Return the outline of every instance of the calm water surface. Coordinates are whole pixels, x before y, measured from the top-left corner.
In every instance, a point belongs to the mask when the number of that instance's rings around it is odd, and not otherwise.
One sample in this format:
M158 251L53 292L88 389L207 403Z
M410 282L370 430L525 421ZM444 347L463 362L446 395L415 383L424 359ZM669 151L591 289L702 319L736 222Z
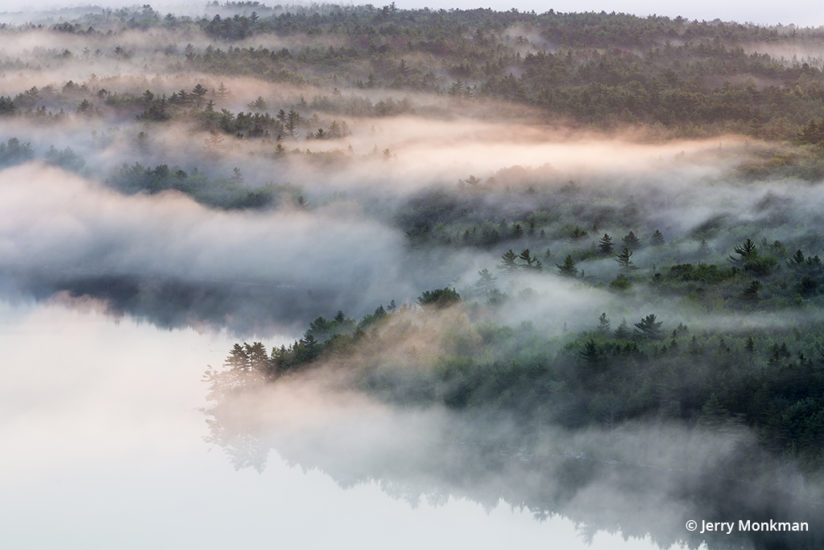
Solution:
M320 549L333 548L383 549L388 548L653 549L652 542L599 532L587 543L574 523L560 516L538 521L530 511L501 502L490 510L473 501L457 497L404 499L384 491L377 480L343 488L325 472L288 464L273 451L265 470L235 469L221 450L203 440L209 434L203 415L205 384L200 380L207 364L218 364L234 341L231 335L191 330L167 330L105 315L92 304L68 307L64 304L37 305L0 303L0 348L3 352L0 392L0 547L20 549L225 548L242 543L254 548ZM278 336L263 335L269 343Z

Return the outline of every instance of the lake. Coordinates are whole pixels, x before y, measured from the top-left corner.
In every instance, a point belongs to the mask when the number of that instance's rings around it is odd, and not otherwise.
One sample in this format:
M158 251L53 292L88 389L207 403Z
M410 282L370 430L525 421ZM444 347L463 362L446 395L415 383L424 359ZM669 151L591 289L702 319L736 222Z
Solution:
M529 510L500 501L491 507L464 497L449 495L405 497L376 479L341 486L328 472L283 459L274 450L261 473L252 468L236 469L221 448L204 441L209 432L204 419L205 385L201 379L207 364L219 365L235 338L227 333L168 330L109 315L93 302L71 303L59 300L44 304L0 302L0 344L4 352L0 393L0 440L4 441L0 469L0 530L6 548L224 548L241 544L283 548L527 548L658 549L649 539L636 539L580 527L560 515L540 520ZM279 336L263 335L270 343Z

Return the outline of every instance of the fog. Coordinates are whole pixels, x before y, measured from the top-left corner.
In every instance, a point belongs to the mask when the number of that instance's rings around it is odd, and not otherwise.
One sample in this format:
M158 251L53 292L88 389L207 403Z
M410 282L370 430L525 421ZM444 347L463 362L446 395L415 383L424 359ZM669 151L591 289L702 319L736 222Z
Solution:
M50 285L62 280L74 284L89 284L105 293L112 292L115 303L124 300L138 308L154 306L141 300L144 290L149 301L163 299L152 292L179 283L182 292L193 285L199 287L189 299L199 307L215 307L224 317L238 316L262 294L270 295L267 302L256 307L280 307L282 316L290 315L289 306L277 302L316 292L321 301L328 293L331 272L356 286L348 289L350 294L387 295L377 271L386 282L399 277L394 275L398 262L392 250L399 246L399 237L390 230L358 218L358 208L332 207L311 212L282 212L275 216L210 213L186 198L174 194L127 199L54 169L28 165L3 172L3 261L6 269L36 293L39 279L47 293ZM226 286L247 299L217 295L215 304L202 304L211 298L199 289L212 289L219 293ZM343 296L332 294L330 306L336 308ZM50 220L45 224L31 224L32 219ZM166 298L186 300L185 294ZM290 268L294 265L302 266L299 273ZM178 309L186 315L186 304Z
M343 484L315 465L299 466L272 452L265 473L244 469L236 471L217 448L202 441L208 434L200 409L206 405L200 377L206 363L221 355L233 340L227 335L183 330L165 331L124 318L118 324L91 306L67 308L64 304L14 305L0 304L0 339L3 345L0 436L7 443L0 464L0 487L7 498L0 503L3 543L17 547L105 548L114 543L123 548L198 546L208 548L273 539L277 544L321 549L333 544L377 548L390 544L402 549L468 543L480 548L495 548L514 542L525 548L543 548L548 540L558 541L568 548L655 548L648 539L622 539L619 535L597 532L590 547L581 537L575 523L559 516L539 522L529 510L502 500L485 507L465 497L427 495L411 500L386 491L383 482L373 478ZM303 415L288 417L294 422L330 422L326 449L341 456L353 446L331 436L336 421L350 426L354 413L338 420L316 403L301 408ZM406 423L387 411L372 406L369 420L378 422L377 430L405 428ZM318 439L310 431L305 438L306 446ZM42 347L43 333L49 334L49 346ZM298 403L307 399L306 394L291 398ZM42 528L43 517L48 517L48 529ZM292 442L302 439L295 430Z
M391 149L392 157L352 154L330 167L300 155L277 164L276 182L292 184L306 201L302 206L283 193L275 207L259 211L216 211L179 192L124 195L108 188L107 175L134 159L124 137L109 139L101 150L81 125L68 122L62 138L37 128L12 127L8 134L37 143L49 142L69 146L86 160L80 176L36 161L0 170L2 259L7 285L39 299L61 291L103 299L114 313L130 313L164 326L209 325L242 331L273 327L296 332L311 318L341 310L358 317L389 301L410 302L424 289L452 284L469 290L481 268L496 270L501 252L518 245L504 243L487 250L408 247L403 233L419 223L408 211L433 199L472 206L480 217L517 219L532 210L564 212L564 194L604 202L607 214L619 195L637 197L629 227L661 228L671 241L668 250L642 249L636 256L636 265L649 266L670 260L675 246L685 258L696 251L699 243L691 235L695 228L722 216L740 226L729 235L717 235L709 244L723 257L759 223L771 227L770 239L801 243L818 239L803 226L787 223L787 213L818 220L823 197L820 187L790 182L777 189L767 184L745 186L729 176L733 167L762 147L737 138L660 144L566 133L563 140L556 130L467 121L431 121L405 118L377 121L368 136L354 134L347 141L357 152L372 147ZM670 307L644 295L619 297L578 287L552 274L539 277L499 274L514 294L531 287L541 298L527 309L514 305L510 319L539 321L551 310L556 323L592 320L601 311L640 311ZM263 187L272 173L272 161L255 155L258 145L239 142L210 157L198 137L174 144L183 130L171 129L152 138L151 161L226 172L237 163L249 188ZM593 257L578 266L595 277L610 276L617 271L613 259ZM542 244L553 252L546 268L562 261L572 243L562 234ZM459 182L471 175L480 181L480 191Z
M452 495L467 495L493 511L501 498L531 510L539 519L558 514L571 517L593 536L599 528L641 538L648 532L660 548L685 542L697 548L702 538L685 538L681 523L689 517L773 514L785 514L815 523L821 508L821 482L773 464L765 454L758 470L749 470L745 480L728 476L727 469L759 453L753 433L733 426L723 431L686 430L683 426L657 422L626 423L617 429L568 431L560 428L536 429L502 413L459 415L437 407L399 409L363 396L354 386L357 370L374 361L375 357L356 357L352 365L333 364L265 386L246 379L242 386L215 386L226 391L209 410L213 441L223 446L237 467L265 470L268 451L275 448L287 461L331 473L343 486L356 486L366 480L377 479L385 492L413 503L423 497L447 503ZM408 376L410 366L397 362L405 354L384 344L379 347L381 368L395 369L398 377ZM760 546L744 536L729 542L744 548ZM710 547L725 547L729 537L711 540ZM407 345L422 345L420 336L407 340ZM416 366L430 358L420 354ZM444 326L454 330L454 321Z
M581 3L561 2L554 6L555 11L614 11L645 16L654 14L672 17L681 16L688 18L708 21L718 18L726 21L749 22L760 24L793 24L801 26L819 26L824 24L820 7L817 3L805 0L795 2L790 8L766 4L757 6L737 0L722 3L706 2L670 2L665 5L655 4L645 1L633 0L618 3L592 2ZM157 9L190 15L212 14L216 11L197 4L169 0L153 4ZM499 10L518 9L524 11L534 10L539 13L546 11L547 6L528 0L511 0L507 2L488 2L481 6ZM429 7L465 9L477 8L479 4L455 0L447 5L434 6L431 2L415 0L396 3L399 8L410 9ZM7 12L4 16L9 20L20 22L31 20L31 15L21 15L19 11L31 9L31 5L18 0L11 0L4 5ZM56 0L50 0L37 4L43 8L61 8L66 4ZM112 7L132 6L129 2L111 0L102 4ZM45 14L40 16L47 21L54 21L60 14Z
M0 436L8 449L0 460L0 492L16 496L0 505L0 530L15 547L221 547L243 544L295 547L650 548L816 548L823 500L818 397L807 395L821 376L823 172L815 144L762 139L714 126L622 122L611 115L594 125L531 102L488 93L432 43L397 60L372 43L368 60L349 56L346 32L253 33L236 39L187 21L132 19L93 10L78 28L48 27L80 13L39 14L46 27L19 26L18 15L3 15L0 61L0 339L3 343ZM691 534L685 521L766 520L809 521L814 531L793 540L761 533ZM501 64L554 47L534 28L510 23L495 28ZM747 52L768 53L789 68L822 57L816 48L790 40L741 44ZM227 17L246 7L210 6L186 12Z

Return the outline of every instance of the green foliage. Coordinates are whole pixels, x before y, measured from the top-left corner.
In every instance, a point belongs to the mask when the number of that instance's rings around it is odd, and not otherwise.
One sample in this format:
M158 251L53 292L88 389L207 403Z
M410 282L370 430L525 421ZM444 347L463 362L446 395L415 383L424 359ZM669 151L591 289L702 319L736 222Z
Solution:
M577 226L572 229L569 235L570 239L576 240L581 239L587 236L587 231Z
M8 116L16 113L17 109L16 105L10 97L6 96L0 96L0 116Z
M461 301L461 297L455 289L447 287L429 291L425 291L417 298L417 303L423 306L434 306L438 308L443 308L448 307Z
M824 118L819 123L812 119L799 133L797 140L801 143L817 145L824 145Z
M18 138L9 138L6 143L0 142L0 166L16 164L28 161L33 157L33 151L29 142L21 143Z
M605 311L599 317L599 324L598 329L600 333L607 334L610 332L610 322Z
M242 344L235 344L224 362L224 366L233 371L248 372L256 372L265 374L269 373L271 366L269 358L262 343L256 342L249 344L245 342Z
M572 277L577 275L578 271L573 260L571 255L567 255L565 259L563 264L558 264L556 265L561 275Z
M781 28L604 13L535 13L483 10L404 10L363 6L316 5L254 8L257 14L242 10L203 17L162 17L150 7L112 11L103 21L88 15L89 21L106 25L116 41L119 31L161 28L183 33L198 30L221 43L165 51L171 63L185 71L239 75L330 89L311 109L357 116L393 116L413 109L404 99L342 98L338 87L435 92L471 101L478 97L502 99L538 108L557 118L605 128L638 123L687 137L737 132L763 139L790 140L815 148L820 147L824 125L819 107L824 76L820 68L804 63L788 63L766 54L749 52L742 44L768 43L778 48L799 49L823 39L819 29L794 29L792 34ZM144 102L136 113L143 120L161 122L185 108L201 109L211 91L198 82L192 88ZM0 115L33 114L42 100L38 95L22 93L15 97L0 97ZM273 34L290 47L245 47L234 42L265 34ZM79 35L103 36L81 20L54 24L54 30ZM65 91L77 97L72 107L87 101L97 108L84 85L73 84ZM554 45L552 50L523 52L520 43L537 40ZM229 93L223 85L214 91L213 101L223 108ZM117 45L111 52L115 59L131 59L134 52ZM293 40L295 36L330 38L324 45ZM75 54L68 51L57 52L56 60L71 60ZM529 34L511 38L518 29L530 29ZM20 60L7 61L11 68L24 66ZM810 165L808 178L823 167ZM122 104L116 96L108 105Z
M578 353L583 362L589 365L595 365L601 360L601 354L595 341L591 338L585 342L583 348Z
M749 237L744 242L734 247L734 252L737 256L730 255L730 261L736 263L740 263L757 258L758 252L756 245Z
M653 246L659 246L664 244L665 240L660 230L656 229L652 236L651 235L650 241Z
M734 271L727 269L722 269L715 265L710 265L700 262L696 267L691 264L681 264L673 266L669 268L668 277L683 281L695 281L710 284L720 282L734 276Z
M520 266L525 269L531 270L542 271L542 263L536 257L531 255L529 249L525 249L520 253L519 258L522 262Z
M601 330L568 335L563 343L547 338L543 332L528 325L513 328L480 321L469 328L478 335L472 346L463 346L460 354L443 356L429 369L416 369L400 378L386 374L392 363L379 366L383 376L370 376L364 386L386 399L430 403L437 402L454 409L503 410L531 423L558 423L571 429L607 423L608 427L642 418L681 422L711 430L723 430L740 424L754 428L763 447L798 459L804 468L812 469L824 466L824 400L824 362L819 335L824 332L818 324L800 337L791 330L761 329L744 334L740 330L692 333L682 324L667 336L654 313L640 318L632 335L625 319L611 336L605 312L599 320ZM235 371L264 373L269 380L295 369L307 368L323 357L353 357L370 341L362 331L334 335L324 342L316 340L309 331L304 338L288 347L275 348L268 358L259 343L233 346L225 365ZM328 327L332 323L346 323L349 331L352 323L340 312L333 321L313 322L312 327ZM381 321L392 323L391 315L384 311L378 315ZM401 333L389 328L392 341Z
M640 244L639 240L636 236L633 231L631 231L621 239L625 247L631 249L637 248Z
M616 261L623 270L629 270L633 268L633 264L631 260L632 252L629 248L625 248L615 257Z
M613 279L608 286L612 289L620 291L626 290L632 286L632 280L624 274L622 272Z
M151 122L162 122L170 119L171 115L168 111L168 104L165 95L159 99L150 99L148 105L144 111L137 116L138 120L143 120Z
M541 271L543 267L542 263L537 257L532 255L528 249L523 249L518 256L510 249L502 255L500 268L506 271L512 271L519 269Z
M744 289L743 294L743 298L750 300L754 300L758 298L758 293L761 287L761 283L757 280L754 280Z
M316 342L324 342L337 335L343 334L350 335L354 332L356 325L354 320L346 318L342 311L338 311L335 317L331 320L327 320L323 317L319 317L310 323L309 328L306 332L304 338L311 338ZM379 315L377 310L374 315Z
M316 145L331 149L366 118L416 114L441 118L446 108L465 113L513 102L544 118L604 132L636 124L663 138L743 134L759 138L743 165L731 169L745 198L757 196L759 179L824 179L823 70L749 51L754 43L790 51L824 39L822 29L791 29L602 13L571 14L481 10L399 10L394 7L313 5L282 8L255 4L256 16L230 5L217 17L162 17L149 7L106 12L107 31L94 31L79 22L59 22L53 31L116 41L124 29L165 29L202 32L219 42L168 49L166 62L180 74L207 74L207 83L232 74L297 85L315 96L286 101L192 81L175 91L159 88L136 93L104 89L103 81L35 87L0 97L0 115L14 127L16 116L40 124L97 115L141 122L136 151L141 159L160 147L170 121L208 134L207 146L219 149L221 140L254 139L272 155L273 171L297 161L346 163L357 152L301 153L307 139L325 141ZM791 456L802 455L820 464L824 423L821 326L796 324L797 331L708 329L688 335L679 328L668 334L652 313L631 326L624 320L613 333L605 311L593 329L552 339L538 329L492 325L487 305L505 300L488 269L464 295L479 302L465 308L470 327L453 328L460 353L436 360L433 369L414 369L392 395L442 401L451 408L502 408L535 423L556 422L570 427L650 417L719 429L740 422L753 427L765 446ZM663 223L657 202L621 196L620 186L571 183L551 170L514 168L420 191L388 215L415 247L475 247L486 258L500 255L503 270L540 277L554 249L559 272L582 285L645 296L703 315L799 310L803 319L823 306L824 269L815 215L799 220L768 195L746 215L720 214L679 232L679 224L666 224L667 238L654 224ZM217 175L201 165L170 166L157 159L151 165L125 164L109 176L106 183L125 194L179 191L206 205L222 208L266 208L281 200L310 209L300 189L254 181L255 169ZM299 340L266 353L259 342L234 346L225 364L230 372L273 378L327 358L363 353L396 309L392 303L355 321L340 313L332 319L317 317ZM30 145L14 138L0 144L0 166L18 164L36 157ZM41 157L48 163L75 171L91 169L73 150L51 148ZM462 301L456 289L424 291L417 302L436 310ZM79 61L78 52L47 52L48 68ZM102 56L138 61L131 49L115 44ZM277 38L254 43L282 43L289 47L248 47L252 36ZM643 266L631 272L631 256L646 244ZM11 75L28 63L6 56L4 67ZM448 107L420 100L419 90L449 101ZM622 274L602 267L616 251ZM364 386L380 392L390 383L374 379ZM526 49L524 42L552 44L551 50ZM392 160L396 152L376 149L373 157ZM229 110L248 102L248 112ZM523 28L532 36L516 38ZM813 229L796 231L803 222Z
M600 252L604 255L611 255L613 248L613 244L612 239L610 235L605 233L603 237L600 240L598 245Z
M518 267L516 263L518 256L510 249L502 255L500 267L505 270L509 271L513 271Z
M381 321L386 318L388 314L386 310L383 306L379 306L373 313L365 316L358 324L358 329L363 330ZM393 302L389 305L394 305L394 300Z
M629 339L632 335L627 322L626 319L622 319L622 321L619 326L616 330L614 335L616 340L624 340Z
M491 292L493 292L495 288L495 283L496 279L488 269L485 268L478 272L479 278L475 285L475 287L480 294L484 296L489 296Z
M57 166L70 171L79 172L85 167L85 160L68 147L62 150L58 150L51 146L47 152L45 159L47 163Z
M642 318L640 322L634 325L636 334L641 337L653 340L659 340L663 338L664 334L661 328L662 322L656 320L656 316L654 314L650 314Z
M198 201L206 205L229 209L258 209L273 205L279 196L284 194L296 196L296 191L286 186L268 185L260 187L246 186L237 171L231 177L222 179L210 179L196 169L190 173L177 166L171 167L164 164L151 168L136 163L132 165L124 164L110 176L107 183L119 191L129 194L144 192L152 194L168 190L175 190L188 194Z

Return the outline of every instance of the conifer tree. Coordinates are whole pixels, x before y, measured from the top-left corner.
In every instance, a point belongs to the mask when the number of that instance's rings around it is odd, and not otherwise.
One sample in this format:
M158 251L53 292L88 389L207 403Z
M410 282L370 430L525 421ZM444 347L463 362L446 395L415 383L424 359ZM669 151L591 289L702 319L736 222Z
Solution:
M612 238L609 234L605 233L603 237L600 239L598 247L602 254L607 255L611 254L613 249L613 242Z

